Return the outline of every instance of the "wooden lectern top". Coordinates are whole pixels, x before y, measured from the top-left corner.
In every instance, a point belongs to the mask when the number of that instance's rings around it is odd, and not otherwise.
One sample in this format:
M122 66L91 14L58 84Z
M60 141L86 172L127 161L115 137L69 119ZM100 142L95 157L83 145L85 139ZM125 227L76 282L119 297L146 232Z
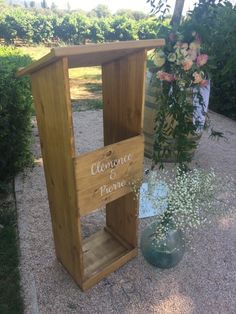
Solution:
M68 58L68 64L69 68L80 67L97 66L108 63L143 49L150 50L164 45L165 43L164 39L153 39L151 40L144 40L130 41L114 42L99 44L92 44L52 48L50 52L39 60L24 68L21 68L17 73L18 77L31 74L48 65L56 61L61 58L66 57Z

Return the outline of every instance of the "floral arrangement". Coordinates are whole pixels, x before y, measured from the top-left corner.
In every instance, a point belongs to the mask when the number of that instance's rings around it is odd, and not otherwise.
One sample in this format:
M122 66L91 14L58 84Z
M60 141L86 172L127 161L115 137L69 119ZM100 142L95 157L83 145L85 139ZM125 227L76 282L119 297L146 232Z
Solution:
M133 191L138 199L147 198L151 201L153 207L163 208L157 217L159 222L158 227L154 235L155 243L165 240L166 235L170 229L174 228L182 231L183 235L190 239L191 230L195 229L202 225L210 222L214 216L223 214L230 214L233 209L229 200L234 194L235 185L232 178L225 176L223 178L216 174L213 170L207 171L200 169L194 169L190 171L184 172L178 167L177 169L172 171L162 170L158 172L151 170L147 176L147 182L149 187L144 194L139 194L138 185L133 183L134 188ZM165 186L167 192L160 197L153 197L154 188L161 184Z
M165 81L170 83L175 81L180 90L184 90L185 88L204 87L208 86L208 77L203 67L207 64L208 58L208 54L201 54L201 42L198 35L195 31L193 34L192 32L193 40L189 43L180 41L180 40L175 41L178 37L173 33L169 33L169 43L167 43L167 47L165 50L159 49L156 50L153 59L154 63L157 67L159 69L157 73L157 78L162 81ZM181 38L183 37L179 34L179 38Z
M186 240L191 241L191 231L213 221L216 216L230 214L234 210L230 204L229 199L233 197L235 188L235 184L233 179L227 176L222 177L216 174L213 169L206 171L202 169L194 169L190 171L184 172L178 167L171 171L163 170L159 171L153 170L148 171L145 182L149 188L145 190L139 189L140 183L132 182L130 185L136 197L140 203L144 200L152 203L152 208L158 208L158 214L155 216L158 222L157 227L153 235L153 243L158 245L161 241L165 244L165 238L169 231L173 229L180 230ZM165 187L165 193L161 193L157 197L156 192L159 186Z
M205 123L206 107L202 93L202 89L207 87L209 83L208 67L208 54L202 53L201 44L201 40L196 32L191 33L191 39L184 41L183 36L179 33L168 30L166 37L166 44L163 49L156 49L152 57L154 67L152 71L156 80L155 83L158 86L157 91L157 100L158 110L155 122L155 131L153 155L154 164L161 163L170 152L171 149L177 152L176 160L181 167L191 160L193 150L197 145L195 136L199 135L199 131L201 131ZM175 145L174 149L169 146L170 137L174 139Z

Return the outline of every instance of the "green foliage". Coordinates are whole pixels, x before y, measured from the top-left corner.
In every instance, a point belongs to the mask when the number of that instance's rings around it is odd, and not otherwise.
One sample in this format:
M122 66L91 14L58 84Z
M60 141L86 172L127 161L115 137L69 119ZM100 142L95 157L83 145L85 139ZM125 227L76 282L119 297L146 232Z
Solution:
M120 10L119 14L113 15L103 6L99 6L86 15L86 12L77 11L69 12L65 12L56 10L42 9L34 9L35 3L31 1L28 8L23 8L5 7L0 13L0 36L7 44L14 44L20 40L26 43L45 43L54 43L63 42L67 44L83 44L88 40L96 43L108 41L144 39L156 38L157 34L158 24L152 17L146 18L142 12L127 10Z
M106 5L100 4L98 6L88 13L88 16L91 17L103 18L108 17L111 15L111 12L110 12L108 7Z
M211 64L213 65L211 69L211 87L210 108L218 112L226 115L232 118L236 118L236 91L235 87L236 67L235 50L236 52L236 6L234 6L228 1L204 0L200 0L199 3L190 14L187 20L182 27L186 33L194 30L199 33L206 50L211 58Z
M44 43L51 42L54 36L53 21L53 16L50 15L48 16L40 14L36 14L34 18L31 23L33 29L32 40L33 42L38 44L40 43Z
M159 29L159 25L155 19L150 18L148 19L144 19L139 21L138 28L138 38L141 39L154 39L158 36L157 35Z
M79 13L74 12L74 13L64 15L57 25L54 30L55 30L54 36L57 38L61 39L63 42L71 44L79 44L83 43L89 38L90 34L90 23L91 25L90 19L86 16Z
M0 233L0 295L0 313L7 313L18 314L23 313L23 303L20 294L20 280L18 264L19 264L18 252L17 243L16 220L16 211L13 204L0 204L0 226L1 224Z
M26 166L30 164L32 160L30 149L31 129L31 119L32 98L30 90L30 86L28 78L16 79L15 74L17 69L30 63L31 59L27 56L22 55L15 49L7 47L0 47L0 152L0 181L7 181L13 177L17 172L22 170Z
M171 27L166 27L162 26L160 30L166 40L166 44L163 48L156 49L153 58L153 63L152 71L154 74L152 79L149 83L150 86L156 89L156 93L158 108L155 120L155 127L153 151L153 165L159 163L163 168L163 161L170 158L174 158L181 168L187 168L187 163L191 161L193 151L196 147L200 132L204 126L200 116L196 114L196 110L199 104L202 115L205 115L205 106L204 101L201 95L201 87L208 85L208 80L207 72L208 68L207 64L208 56L202 53L196 32L189 40L186 40L181 33L173 31ZM205 60L200 64L198 62L199 58Z
M112 27L114 31L111 33L110 34L108 39L112 41L114 40L118 40L122 41L127 40L133 40L138 39L137 30L137 24L134 19L129 19L127 16L123 15L117 15L119 16L114 16L111 23L111 27Z
M167 0L146 0L146 2L150 4L151 8L151 13L155 15L157 15L158 14L161 20L164 20L169 13L170 12L170 8L169 1Z
M77 32L78 31L76 23L76 18L72 15L66 14L60 21L60 22L55 29L55 36L63 41L68 43L72 43L75 35Z
M111 18L107 18L101 19L101 18L99 19L92 19L92 21L90 31L90 39L91 41L96 43L101 42L103 42L109 39L111 33L112 35L113 29L111 25Z
M121 9L116 12L116 15L125 15L130 18L135 19L137 21L144 19L146 19L148 17L144 12L140 11L135 11L128 9Z

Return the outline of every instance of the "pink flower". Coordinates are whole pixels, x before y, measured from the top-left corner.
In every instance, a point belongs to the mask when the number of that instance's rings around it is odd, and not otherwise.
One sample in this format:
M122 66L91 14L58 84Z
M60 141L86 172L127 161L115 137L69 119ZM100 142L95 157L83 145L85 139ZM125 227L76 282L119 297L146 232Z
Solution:
M157 74L157 78L161 80L168 81L166 82L171 82L175 80L175 77L173 75L166 72L160 71L158 71Z
M193 61L191 59L187 59L183 61L182 64L184 70L186 71L190 70L193 64Z
M198 66L200 66L200 67L206 64L208 60L208 55L206 54L202 54L198 56L196 61Z
M202 75L196 72L193 73L194 81L193 82L194 84L198 84L202 82L203 80L202 76L200 76Z
M200 83L201 88L202 87L206 87L208 84L209 83L208 80L202 80Z

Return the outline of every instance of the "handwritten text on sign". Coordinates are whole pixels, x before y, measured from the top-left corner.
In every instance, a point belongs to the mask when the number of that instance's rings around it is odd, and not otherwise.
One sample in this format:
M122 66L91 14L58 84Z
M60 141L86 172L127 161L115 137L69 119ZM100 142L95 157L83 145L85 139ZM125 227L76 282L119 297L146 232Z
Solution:
M132 159L132 155L133 154L129 153L117 159L111 160L105 163L100 161L97 162L92 164L91 169L91 175L96 175L104 172L109 170L109 176L110 180L115 180L117 175L116 171L116 167L117 168L131 161ZM113 182L112 184L108 185L105 184L100 187L100 190L101 196L112 192L115 190L122 188L126 185L126 180L122 179L124 180Z
M76 187L77 193L77 202L80 213L81 216L91 211L117 199L131 192L131 189L128 183L139 179L142 173L143 159L143 137L140 135L114 144L112 144L98 150L84 154L75 158L74 162L75 164Z

